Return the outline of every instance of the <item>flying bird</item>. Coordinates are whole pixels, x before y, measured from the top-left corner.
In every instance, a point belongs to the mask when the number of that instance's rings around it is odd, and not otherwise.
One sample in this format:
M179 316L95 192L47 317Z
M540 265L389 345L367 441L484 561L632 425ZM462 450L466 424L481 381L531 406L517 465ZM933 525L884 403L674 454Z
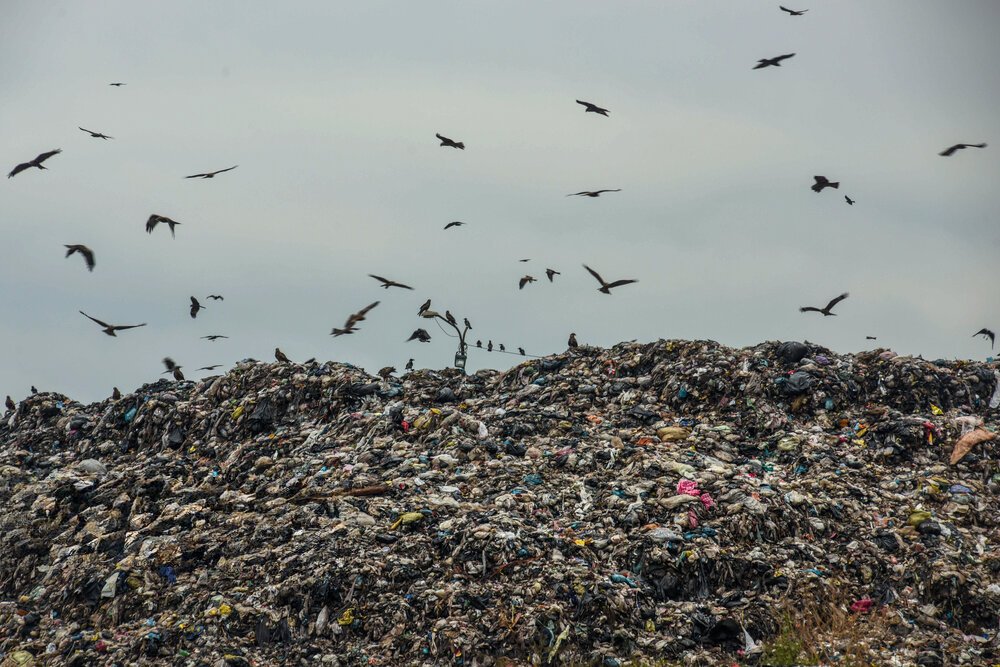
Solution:
M609 110L600 107L591 103L584 101L576 100L576 104L577 103L586 107L584 112L592 112L608 117L609 113Z
M410 358L405 366L405 370L410 371L412 371L414 366L414 359Z
M577 339L575 333L570 333L568 341L568 348L577 348L578 344Z
M519 281L519 289L523 289L526 284L531 283L536 281L536 279L529 275L524 275Z
M561 275L561 272L560 272L550 269L547 268L545 271L548 278L551 283L554 279L554 275Z
M522 263L525 263L531 261L530 258L526 258L524 259L519 259L518 261Z
M466 223L459 221L452 221L454 222L450 222L444 227L444 231L452 227L455 227L465 225Z
M973 337L981 335L985 338L991 340L991 350L995 344L995 333L988 329L984 328L974 334L973 333Z
M274 351L274 355L277 362L289 362L290 364L290 360L277 346Z
M166 357L162 360L166 368L163 374L172 373L175 381L184 381L184 376L181 371L182 366L178 365L170 358Z
M848 297L850 293L844 293L832 299L823 309L809 306L800 308L800 312L806 312L810 311L822 313L825 316L836 316L836 314L831 312L832 308L841 301Z
M138 325L113 325L109 324L90 316L81 310L79 312L89 319L102 326L103 328L103 332L112 337L116 337L116 331L120 330L124 330L146 326L146 322Z
M206 335L208 336L204 336L200 337L203 339L207 339L211 341L214 341L221 338L228 338L228 336L222 335Z
M426 311L430 309L431 299L427 299L420 307L418 311L418 315L422 315Z
M792 10L787 8L783 6L779 6L779 9L786 12L792 16L801 16L809 10Z
M595 271L586 265L582 266L602 285L597 291L610 295L610 290L616 287L638 282L636 279L623 279L608 283Z
M751 69L755 69L753 70L764 68L771 66L780 66L781 61L788 59L794 56L796 54L792 53L771 58L759 59L757 65Z
M601 189L603 190L591 191L584 191L573 193L565 196L576 196L599 197L602 193L611 192L620 192L622 189Z
M216 175L222 173L235 169L238 165L231 166L232 167L211 172L197 174L184 177L185 179L198 178L207 179L212 178Z
M121 82L114 82L108 85L118 87L123 86L128 84Z
M206 307L201 305L199 301L192 295L190 298L191 305L190 306L190 318L196 318L198 312Z
M417 340L424 343L428 342L432 339L430 335L424 328L417 328L411 335L406 342Z
M845 200L848 204L853 206L855 202L856 201L850 198L850 197L845 195Z
M5 404L6 408L10 411L14 411L16 409L16 405L10 396L11 395L6 396Z
M217 365L212 365L198 368L197 370L200 370L211 371L221 366L221 364L215 364Z
M372 274L367 274L371 277L377 280L381 283L381 287L387 289L391 287L398 287L406 289L413 290L413 288L407 285L385 278Z
M106 135L102 133L89 130L78 126L78 130L79 129L89 134L93 138L99 138L107 140L108 139L113 139L113 137Z
M815 183L810 187L814 192L819 193L827 187L831 187L835 189L839 189L840 182L830 182L827 177L819 175L814 177Z
M451 147L464 150L465 147L463 142L457 142L442 135L436 133L435 137L436 136L441 142L440 146L447 147Z
M877 340L877 337L873 336L866 336L866 340Z
M381 303L376 301L363 308L359 311L349 316L346 321L343 329L333 328L330 335L337 336L354 333L357 330L355 325L365 319L365 315L372 309Z
M221 295L216 295L212 294L214 295L208 295L207 297L208 299L219 300L224 300L224 297Z
M959 150L972 147L977 148L984 148L988 145L986 143L972 144L960 143L954 145L939 153L940 156L950 156Z
M84 245L78 244L64 244L67 249L65 257L69 257L78 251L83 257L89 271L93 271L96 264L93 251Z
M153 230L161 222L169 226L172 238L175 238L175 226L180 224L182 224L167 217L156 214L152 214L147 221L145 228L148 234L151 234Z
M33 160L19 164L12 169L8 176L10 178L27 169L33 167L44 170L47 169L42 163L56 154L61 153L61 149L57 149L43 153L35 157Z

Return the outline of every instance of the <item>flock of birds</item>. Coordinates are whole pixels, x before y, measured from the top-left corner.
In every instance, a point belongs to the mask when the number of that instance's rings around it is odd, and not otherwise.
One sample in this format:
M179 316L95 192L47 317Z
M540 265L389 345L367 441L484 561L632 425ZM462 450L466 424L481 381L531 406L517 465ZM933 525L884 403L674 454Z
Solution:
M431 302L429 298L418 310L418 316L451 326L461 342L461 351L465 351L465 334L473 328L468 319L463 319L464 328L459 326L456 318L447 309L443 315L431 309ZM370 311L380 304L378 300L348 316L343 326L333 328L329 334L336 337L355 333ZM8 174L9 179L30 169L47 170L45 163L63 151L56 149L39 154L31 160L17 164ZM610 296L611 290L639 282L635 279L606 280L595 270L584 263L583 267L599 284L598 291ZM96 265L95 252L84 244L65 244L67 258L75 254L81 255L88 270L93 271ZM117 337L117 332L147 326L146 323L122 325L108 323L79 310L81 314L96 323L107 336ZM176 227L182 223L154 212L146 221L145 230L150 235L161 223L169 227L172 238L176 238ZM820 312L824 317L837 315L831 310L850 295L843 293L832 299L824 307L802 306L800 312ZM777 67L797 54L791 53L758 60L753 70ZM820 194L826 189L839 189L840 183L822 175L815 175L811 190ZM621 187L573 192L565 196L596 198L604 194L622 192ZM967 148L985 148L988 144L983 143L957 143L940 152L939 156L948 157ZM181 366L166 356L163 360L166 370L177 381L185 380ZM610 118L610 110L584 100L575 100L587 112ZM369 273L385 289L395 288L413 290L410 285ZM238 164L227 168L189 175L184 179L209 179L236 169ZM465 143L436 133L441 146L465 151ZM430 342L431 336L426 329L417 328L406 341ZM194 319L205 306L194 296L190 296L189 316ZM992 349L995 345L995 332L983 327L972 336L982 336L990 341ZM108 141L115 138L104 133L77 127L92 138ZM518 290L537 281L535 277L527 274L518 280ZM794 10L779 5L780 10L794 17L802 17L809 10ZM277 362L290 362L289 358L276 346L274 355ZM549 283L561 272L547 267L545 273ZM463 221L451 221L444 226L445 231L465 225ZM395 367L381 368L378 374L384 378L395 372ZM229 338L219 333L200 337L209 341ZM574 348L579 345L575 334L569 335L568 346ZM8 410L16 409L11 397L7 396L5 403ZM209 372L219 367L220 363L198 368ZM212 294L205 298L220 301L224 300L223 296ZM492 340L488 340L485 349L492 352L495 347ZM853 207L855 200L845 194L845 202ZM108 85L121 88L126 82L113 82ZM506 347L501 342L495 348L505 353ZM412 357L405 366L407 370L413 369ZM476 340L476 348L484 349L482 341ZM517 347L518 354L527 355L523 347ZM121 396L116 387L113 395ZM865 336L869 340L875 340L875 336Z

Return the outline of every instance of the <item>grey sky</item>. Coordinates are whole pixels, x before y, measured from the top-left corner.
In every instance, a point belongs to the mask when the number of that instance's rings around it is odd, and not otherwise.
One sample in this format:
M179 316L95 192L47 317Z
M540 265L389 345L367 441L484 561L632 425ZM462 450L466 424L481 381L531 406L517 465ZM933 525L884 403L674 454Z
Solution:
M981 327L999 328L1000 160L999 3L907 0L783 3L810 12L796 19L778 11L778 2L689 1L609 2L250 2L90 3L8 0L0 12L0 153L5 171L45 150L63 148L43 172L32 169L0 183L0 282L2 289L0 392L23 396L31 384L90 401L159 377L165 355L193 369L248 357L270 360L277 344L294 360L335 359L374 369L415 357L417 367L445 367L454 355L454 343L431 324L431 344L406 343L423 299L473 321L471 336L540 354L563 350L570 330L583 342L605 345L628 339L710 338L735 347L772 339L807 339L845 352L865 349L867 334L900 353L984 359L990 344L969 335ZM382 301L354 336L328 336L348 315L377 298ZM606 277L640 279L606 297L580 265L585 262ZM821 305L844 290L852 292L833 319L797 312L800 305ZM95 272L62 255L64 243L88 244L98 256ZM150 325L110 338L76 312L80 309L111 323ZM147 236L143 222L153 212L181 221L175 241L164 227ZM468 368L509 366L520 358L472 351ZM188 296L226 295L192 320L187 314ZM368 272L415 285L416 292L382 291ZM810 192L814 173L842 182L840 191ZM795 52L782 67L751 71L757 59ZM936 153L955 142L990 142L945 159ZM568 193L595 188L623 188L598 199L564 197ZM212 180L183 180L184 175L241 165ZM466 143L466 151L437 147L435 131ZM611 118L585 113L576 98L610 108ZM91 139L77 125L113 135L114 141ZM526 272L542 280L519 291L516 282ZM546 266L562 271L553 285L543 278ZM198 338L214 332L232 337L213 344ZM454 219L468 226L442 231Z

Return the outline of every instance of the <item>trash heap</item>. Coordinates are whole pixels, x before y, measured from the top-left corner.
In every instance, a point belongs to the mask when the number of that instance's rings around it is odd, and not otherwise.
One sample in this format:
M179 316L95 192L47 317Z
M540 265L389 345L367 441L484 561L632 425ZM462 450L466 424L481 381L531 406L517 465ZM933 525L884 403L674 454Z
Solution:
M54 392L29 396L0 423L0 663L4 667L42 665L669 665L778 664L767 646L781 632L780 608L863 615L885 631L864 645L874 665L978 665L1000 663L1000 464L1000 369L996 362L928 361L882 350L842 356L812 344L771 342L736 350L709 341L662 341L577 350L523 363L505 372L418 371L384 381L348 364L238 363L228 374L194 382L157 381L119 399L84 405Z

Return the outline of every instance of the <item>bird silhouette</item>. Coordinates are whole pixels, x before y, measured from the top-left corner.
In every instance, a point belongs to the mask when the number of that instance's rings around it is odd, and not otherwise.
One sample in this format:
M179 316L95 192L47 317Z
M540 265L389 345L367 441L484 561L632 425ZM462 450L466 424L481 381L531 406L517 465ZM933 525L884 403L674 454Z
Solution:
M812 311L821 313L825 316L836 316L836 314L831 312L832 308L841 301L848 297L849 293L846 292L834 298L822 309L810 306L804 307L800 307L800 312L807 312Z
M950 156L957 151L972 147L977 148L983 148L987 147L987 143L972 144L960 143L952 146L939 153L940 156Z
M376 374L384 380L387 380L392 374L396 372L395 367L391 366L387 366L380 369Z
M398 287L406 289L413 290L413 288L407 285L382 277L372 274L367 274L371 277L382 283L380 286L386 289L393 287Z
M554 275L561 275L561 272L557 271L547 268L545 272L550 282L554 282Z
M536 279L529 275L524 275L519 281L519 289L523 289L526 284L531 283L536 281Z
M146 326L146 322L138 325L112 325L104 322L85 313L84 311L80 310L79 312L89 319L102 326L103 328L103 332L112 337L116 337L116 331Z
M281 348L275 347L274 353L275 359L279 362L290 363L290 359L279 349Z
M638 282L636 279L627 279L617 280L610 283L606 282L598 273L586 265L583 265L586 270L594 277L595 277L602 286L597 291L610 295L610 290L616 287Z
M450 222L444 227L444 231L452 227L456 227L461 226L466 224L466 223L459 221L452 221L454 222Z
M431 338L430 334L423 328L417 328L405 342L409 342L415 340L425 343L429 342Z
M840 182L830 182L827 177L818 175L814 177L815 183L810 187L814 192L819 193L824 189L828 187L839 189Z
M414 366L414 359L410 358L405 366L405 370L410 371L412 371Z
M207 335L200 338L205 339L207 339L211 341L214 341L221 338L228 338L228 336L222 335Z
M584 191L573 193L565 196L575 196L598 197L603 193L610 192L620 192L622 189L603 189L595 191Z
M83 257L89 271L93 271L96 264L93 251L84 245L78 244L64 244L67 249L65 257L69 257L78 251Z
M80 127L77 128L89 134L93 138L99 138L107 140L109 139L113 139L113 137L106 135L102 133L93 131Z
M181 371L182 366L178 365L169 357L164 357L163 362L167 369L163 374L171 373L176 381L183 381L185 378Z
M877 337L873 336L866 336L866 340L877 340Z
M794 56L796 54L792 53L769 58L761 59L758 60L758 64L752 68L753 70L774 66L780 67L781 61L788 59Z
M505 347L504 344L500 343L498 347L501 352L505 351Z
M207 179L214 178L218 174L230 171L238 167L238 165L231 166L232 167L215 171L197 174L184 177L185 179L198 178Z
M493 348L493 344L491 340L488 340L487 349L490 352L492 352Z
M153 230L161 222L169 226L172 238L175 238L175 226L180 224L182 224L167 217L156 214L152 214L147 221L145 228L148 234L151 234Z
M779 9L786 12L792 16L801 16L809 10L792 10L787 8L783 6L779 6Z
M850 197L845 195L845 200L848 204L853 206L855 202L856 201L850 198Z
M584 112L591 112L599 114L608 117L609 115L609 110L600 107L591 103L584 101L576 100L576 104L577 103L586 107Z
M38 394L38 390L33 384L30 388L31 394L33 395Z
M213 295L209 295L205 298L216 300L220 300L219 301L224 300L224 298L222 295L217 295L211 294Z
M525 263L531 261L531 259L529 258L526 258L522 259L517 260L521 263Z
M117 387L113 387L112 395L112 399L115 400L120 400L122 396L121 392L120 391Z
M418 315L422 315L426 311L430 309L431 303L431 299L427 299L420 307L418 311Z
M463 322L465 327L469 330L473 330L471 324L468 319L469 318L463 318L464 322Z
M56 154L61 153L61 149L56 149L51 151L43 153L35 157L33 160L19 164L12 169L8 176L10 178L27 169L33 167L35 167L42 170L47 169L42 163Z
M121 82L114 82L108 85L118 87L123 86L128 84Z
M568 341L568 348L577 348L578 346L577 338L575 333L570 333Z
M518 347L518 351L521 356L525 356L525 351L523 347Z
M450 312L450 310L446 310L445 317L446 320L451 324L457 328L457 322L455 318Z
M212 365L198 368L197 370L200 370L211 371L222 366L222 364L215 364L217 365Z
M445 147L451 147L459 149L464 150L465 146L463 142L457 142L442 135L436 132L436 137L441 141L440 146Z
M995 333L987 328L984 328L973 334L973 337L981 335L991 341L991 349L995 346Z
M200 303L194 296L190 296L190 317L195 318L200 310L206 308L200 304Z
M10 411L14 411L16 409L16 405L10 396L11 395L7 395L5 400L5 404L6 408Z
M381 303L376 301L349 316L346 321L344 327L339 329L335 328L331 330L331 335L336 337L342 335L350 334L354 333L357 329L355 325L364 320L367 313Z

